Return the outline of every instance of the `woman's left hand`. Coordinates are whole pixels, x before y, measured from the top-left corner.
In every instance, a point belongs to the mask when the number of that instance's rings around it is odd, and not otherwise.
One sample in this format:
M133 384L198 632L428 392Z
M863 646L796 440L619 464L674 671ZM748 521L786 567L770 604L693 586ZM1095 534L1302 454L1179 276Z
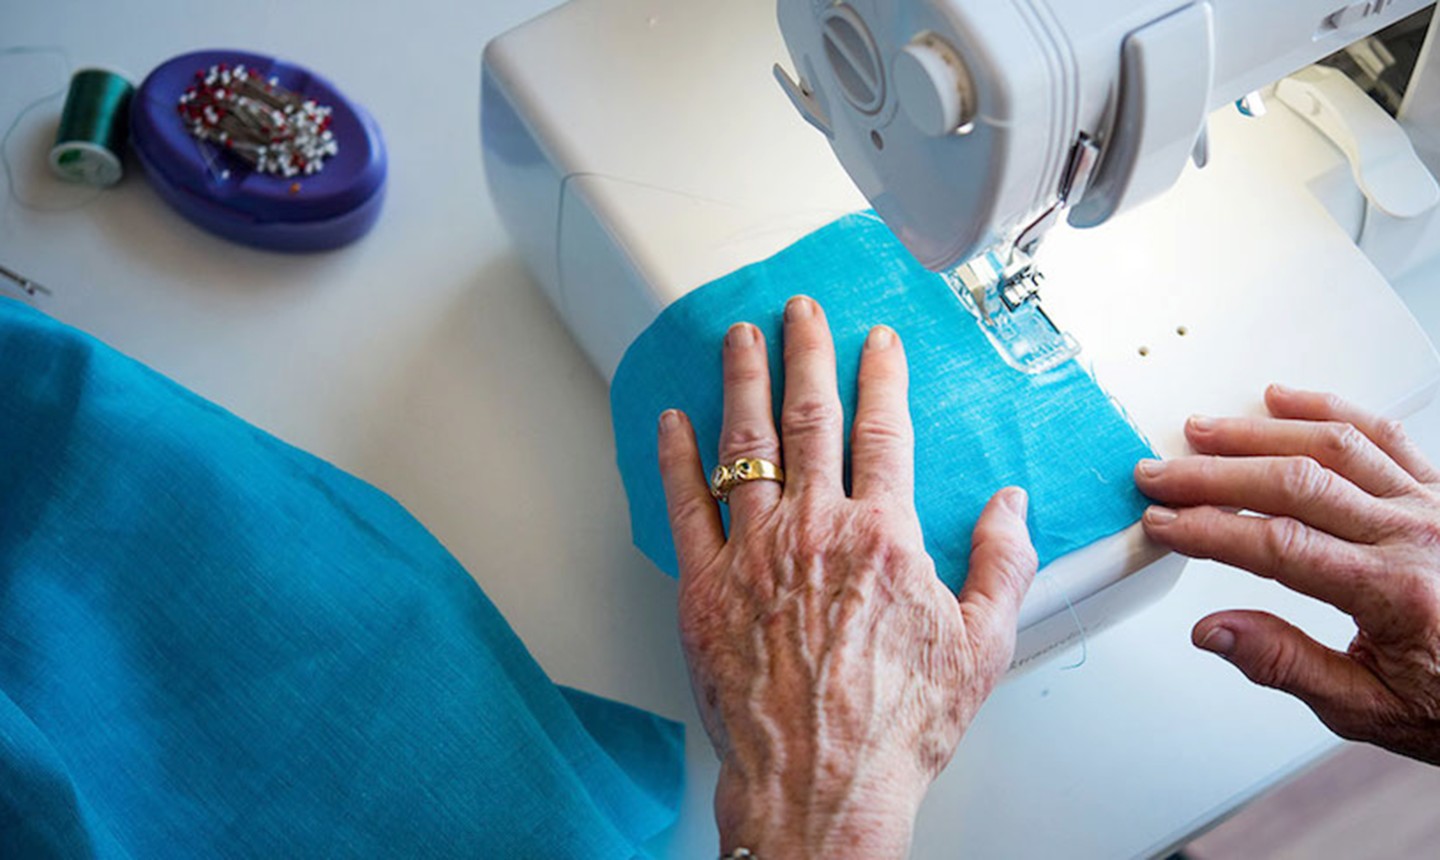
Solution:
M779 435L774 427L766 347L758 328L744 323L731 328L724 345L724 420L719 453L722 464L750 456L784 462L786 484L754 480L732 490L729 539L708 488L692 429L683 415L672 410L660 417L660 459L680 567L680 626L699 710L723 767L714 803L724 851L743 846L763 857L904 857L918 804L1012 658L1018 611L1038 564L1025 527L1026 497L1021 489L1004 489L991 500L975 528L969 576L958 600L937 578L913 504L913 445L904 350L895 332L878 326L864 344L852 438L853 493L843 487L844 448L833 346L823 312L814 301L800 296L786 307L784 344L786 381Z

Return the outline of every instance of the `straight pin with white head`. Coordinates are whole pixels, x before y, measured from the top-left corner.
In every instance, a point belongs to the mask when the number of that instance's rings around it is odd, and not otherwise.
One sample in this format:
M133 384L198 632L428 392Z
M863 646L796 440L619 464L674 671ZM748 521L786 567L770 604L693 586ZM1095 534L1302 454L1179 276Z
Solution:
M332 109L280 86L277 78L264 79L241 64L231 68L221 64L196 73L196 81L178 98L177 110L193 137L217 145L250 163L256 171L286 177L319 174L328 158L338 155L338 144L330 130Z

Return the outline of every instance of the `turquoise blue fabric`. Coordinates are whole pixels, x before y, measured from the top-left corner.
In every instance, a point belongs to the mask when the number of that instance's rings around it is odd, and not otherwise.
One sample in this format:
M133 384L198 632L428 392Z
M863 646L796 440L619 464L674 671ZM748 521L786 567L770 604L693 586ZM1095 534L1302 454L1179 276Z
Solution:
M682 727L636 709L554 686L464 569L401 505L365 483L273 438L118 353L18 303L0 300L0 858L399 857L597 858L641 856L643 842L673 821L682 785Z
M629 500L634 543L657 565L674 576L677 568L656 460L656 417L668 407L685 409L695 425L707 469L714 467L721 421L721 340L735 321L749 321L763 329L771 346L772 380L781 380L779 350L783 305L793 294L806 293L824 305L836 343L841 395L848 421L853 412L860 347L870 327L884 322L897 330L905 343L911 369L911 410L916 432L916 503L928 547L946 584L958 590L967 572L971 530L986 500L1004 485L1023 485L1031 495L1029 525L1042 564L1132 525L1144 511L1145 501L1132 484L1133 465L1153 453L1087 372L1075 360L1038 377L1008 367L940 277L919 266L879 219L865 213L844 217L773 256L701 287L671 305L628 349L613 380L611 402L619 465ZM778 407L783 384L773 387Z

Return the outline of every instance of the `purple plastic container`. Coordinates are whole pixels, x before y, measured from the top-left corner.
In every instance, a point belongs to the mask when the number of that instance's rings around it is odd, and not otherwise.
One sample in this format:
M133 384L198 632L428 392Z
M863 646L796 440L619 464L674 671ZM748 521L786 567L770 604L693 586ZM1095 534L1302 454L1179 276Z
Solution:
M144 170L159 194L188 220L227 239L267 249L285 251L316 251L339 247L362 237L377 221L383 201L387 159L378 126L362 108L346 99L330 82L307 69L266 56L231 50L207 50L174 57L149 74L131 101L131 143ZM318 174L288 178L255 172L242 158L191 137L177 111L177 103L198 72L218 64L243 65L318 103L333 107L331 128L339 149Z

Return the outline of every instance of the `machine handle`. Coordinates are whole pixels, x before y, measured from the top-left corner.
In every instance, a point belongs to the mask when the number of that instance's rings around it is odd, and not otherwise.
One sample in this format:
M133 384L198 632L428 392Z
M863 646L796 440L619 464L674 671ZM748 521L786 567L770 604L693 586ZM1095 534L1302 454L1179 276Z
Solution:
M1396 120L1364 93L1348 76L1336 69L1319 65L1306 68L1278 82L1276 96L1338 146L1349 161L1354 179L1363 193L1382 212L1396 218L1413 218L1432 210L1440 201L1440 186L1416 154L1408 136Z

